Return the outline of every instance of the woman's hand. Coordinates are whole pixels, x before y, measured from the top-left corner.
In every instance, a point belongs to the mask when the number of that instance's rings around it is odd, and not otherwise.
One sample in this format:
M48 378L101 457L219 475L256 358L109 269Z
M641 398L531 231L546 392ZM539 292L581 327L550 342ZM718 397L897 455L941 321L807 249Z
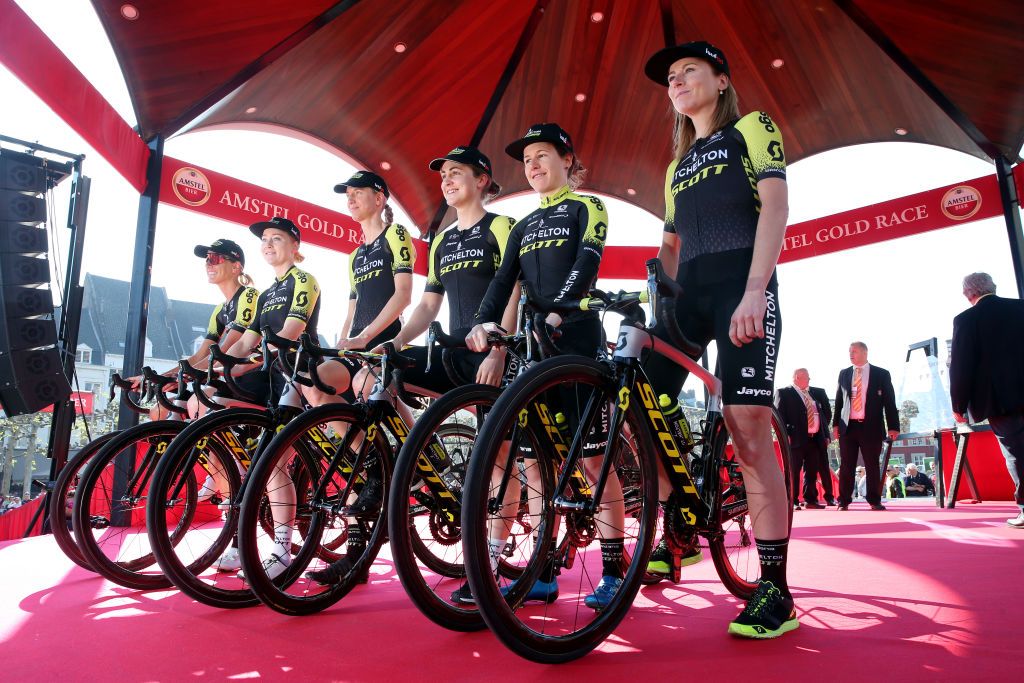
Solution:
M488 340L488 326L493 327L494 323L485 323L475 325L466 336L466 340L467 348L475 352L482 352L487 351L489 347Z
M365 339L362 334L342 340L338 345L338 350L362 350L365 346L368 340Z
M744 344L752 341L756 338L764 338L763 322L767 306L766 296L764 290L748 290L744 294L739 304L731 317L729 332L730 339L735 346L740 347Z
M476 377L476 382L480 384L487 384L493 386L499 386L501 380L504 373L505 363L505 349L496 347L490 351L478 369Z

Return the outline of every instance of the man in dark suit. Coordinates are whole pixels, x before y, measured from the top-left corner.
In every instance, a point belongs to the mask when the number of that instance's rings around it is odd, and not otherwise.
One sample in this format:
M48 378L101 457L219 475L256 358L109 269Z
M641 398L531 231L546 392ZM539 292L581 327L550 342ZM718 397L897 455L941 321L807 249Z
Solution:
M848 353L853 366L840 370L835 404L834 433L840 445L839 510L847 510L853 496L854 474L859 456L863 458L866 478L866 498L872 510L885 510L881 503L880 468L879 458L886 435L893 440L899 435L899 418L890 373L882 368L868 364L868 350L866 344L857 340L850 345Z
M973 422L987 419L1001 446L1009 473L1015 484L1015 501L1020 509L1019 516L1006 520L1010 526L1024 529L1024 494L1021 482L1024 478L1024 301L995 296L996 285L987 273L974 273L964 278L963 293L972 306L955 317L949 370L952 407L956 421L966 422L968 413Z
M809 372L801 367L794 372L792 386L780 388L776 394L775 403L789 436L792 460L793 496L797 508L800 489L800 470L804 470L803 495L806 509L825 509L818 501L817 480L820 468L824 466L826 471L822 476L826 500L832 498L830 472L828 468L826 451L831 414L828 398L823 389L809 386Z

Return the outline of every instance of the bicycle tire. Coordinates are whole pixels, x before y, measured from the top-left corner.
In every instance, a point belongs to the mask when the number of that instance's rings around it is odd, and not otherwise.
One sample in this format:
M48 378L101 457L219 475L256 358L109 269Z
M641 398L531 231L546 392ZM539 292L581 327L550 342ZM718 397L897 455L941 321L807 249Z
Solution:
M564 544L568 562L562 568L557 597L536 611L531 607L515 610L556 548L564 547L557 539L556 529L572 527L574 536L581 534L586 522L567 515L555 526L555 505L550 503L554 495L555 462L550 453L540 448L539 433L550 430L553 424L540 425L531 415L542 415L544 400L534 401L556 387L570 387L569 399L583 405L589 396L597 396L599 403L610 405L621 401L608 366L587 358L566 356L547 359L526 370L501 394L479 434L463 492L463 536L467 576L481 614L488 626L505 645L524 658L543 663L560 663L581 657L601 643L625 617L639 588L651 550L657 511L657 477L654 444L644 422L645 418L636 400L625 401L624 420L637 442L636 460L639 467L636 483L642 503L626 520L624 557L632 558L619 588L604 609L596 611L584 606L584 591L597 586L590 576L587 563L600 565L600 550L593 554L589 546L574 542ZM492 468L500 445L518 425L531 446L543 474L545 512L540 533L522 579L508 587L506 598L490 569L486 539ZM569 488L560 495L575 495Z
M76 541L84 556L96 572L108 579L125 587L143 590L169 587L171 583L157 565L147 533L144 510L152 480L153 468L159 461L168 443L186 426L180 421L161 420L139 424L116 435L99 450L81 475L73 504L73 529ZM198 489L192 486L185 489L185 505L180 522L170 533L176 538L195 510ZM115 497L118 480L127 478L134 486ZM140 455L139 447L145 445L145 453Z
M367 448L380 463L384 499L379 510L364 517L360 522L368 527L365 549L353 563L353 568L335 584L321 585L305 576L305 572L311 565L318 569L327 566L322 554L322 541L325 530L338 534L347 533L348 520L340 512L348 480L338 471L327 472L321 448L311 434L315 431L325 433L326 424L343 421L366 437L365 408L346 404L328 404L307 411L294 418L274 438L249 473L239 517L239 548L243 571L254 593L262 603L280 613L296 616L319 612L338 602L354 588L367 573L387 536L387 494L393 457L392 448L382 430L373 425L372 447ZM269 499L268 489L275 471L285 471L288 467L306 469L311 473L310 481L317 483L304 511L297 506L293 514L308 514L297 550L294 532L292 546L294 555L287 570L275 579L271 579L264 570L261 548L270 542L261 520L265 497ZM351 476L366 477L365 469ZM291 524L293 531L299 527L294 517ZM315 494L322 484L323 493Z
M51 531L58 546L75 564L92 572L96 572L83 554L76 541L72 530L73 500L81 475L95 454L119 432L115 431L92 440L69 460L60 471L50 495L48 511Z
M273 415L265 410L236 407L211 412L189 424L170 444L153 477L152 494L147 509L147 526L157 563L171 582L184 594L206 605L222 608L238 608L257 605L258 601L247 585L232 572L219 572L211 568L235 537L238 514L238 494L241 484L239 448L244 449L247 456L252 447L244 445L250 436L261 435L275 426ZM215 474L228 490L218 491L220 502L215 510L206 510L207 514L193 516L184 530L177 538L170 535L167 520L175 516L179 507L176 491L180 485L198 487L199 478Z
M712 509L714 527L708 541L709 550L716 570L724 586L736 597L747 601L753 594L760 574L760 564L748 515L745 510L746 492L742 482L742 469L736 461L734 455L727 452L729 437L724 419L719 419L712 437L712 456L718 465L716 475L721 483L715 493ZM785 481L788 524L791 531L793 513L791 464L787 434L778 412L773 407L771 419L777 458Z
M461 507L455 530L446 522L440 531L430 520L432 497L429 490L415 490L423 481L417 467L420 457L428 457L426 452L435 442L447 447L447 441L439 436L453 424L448 421L461 412L476 408L476 424L481 420L481 408L491 408L501 392L496 386L468 384L456 388L434 400L415 422L396 460L388 511L390 546L396 573L414 605L434 623L454 631L476 631L487 627L474 605L456 606L446 596L461 586L465 576L461 544ZM455 464L455 456L445 448L448 462ZM416 507L409 501L413 494L419 494ZM436 543L428 545L423 536L430 535ZM436 546L443 555L439 557L433 550ZM460 495L464 470L458 484ZM475 441L477 426L471 435Z

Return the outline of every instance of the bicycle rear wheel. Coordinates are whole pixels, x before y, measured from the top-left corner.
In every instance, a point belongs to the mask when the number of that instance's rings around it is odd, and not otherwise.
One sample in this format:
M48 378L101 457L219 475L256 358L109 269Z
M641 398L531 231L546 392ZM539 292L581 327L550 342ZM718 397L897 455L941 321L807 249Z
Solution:
M368 578L369 569L387 536L386 499L378 506L353 516L343 515L343 508L352 503L371 474L365 463L373 461L373 473L380 478L385 497L388 490L393 450L382 429L375 425L367 425L365 407L331 403L301 413L277 434L254 465L247 479L239 519L239 547L244 576L259 600L276 611L290 615L306 615L328 608ZM270 577L264 563L273 551L278 533L283 529L292 540L288 569L275 578ZM325 569L336 560L348 563L348 568L335 583L323 585L305 576L305 570L317 571ZM347 438L328 439L331 423L344 425ZM349 443L338 467L329 467L340 445ZM352 546L353 525L358 525L363 547ZM347 543L345 554L340 552L342 543ZM365 442L365 453L358 454Z
M81 475L74 498L72 519L76 543L94 570L110 580L127 587L143 590L168 587L172 584L157 565L147 533L145 508L149 498L153 472L170 442L186 426L180 421L154 421L135 426L116 435L99 450ZM193 485L182 489L182 515L169 525L168 534L177 539L195 511L197 500L197 487Z
M481 423L501 392L497 387L473 384L459 387L434 400L413 425L396 461L388 512L391 550L396 572L413 602L424 615L443 627L459 631L481 630L485 625L474 604L459 604L450 597L466 581L462 557L461 512L460 499L466 467ZM426 472L437 471L445 487L441 491L455 496L450 500L438 493L424 478L424 467Z
M736 597L746 600L752 596L760 576L760 564L748 509L746 489L743 480L742 467L737 460L724 419L719 418L713 430L710 461L718 464L717 477L720 483L712 507L714 526L708 542L714 565L725 587ZM772 430L776 457L784 478L787 496L786 505L789 527L792 528L792 486L791 465L788 440L784 425L776 410L772 409Z
M193 422L172 441L153 478L152 493L146 512L150 539L158 564L177 588L190 597L207 605L224 608L252 606L258 602L244 581L236 576L237 566L229 571L219 571L215 563L228 548L236 532L241 472L256 450L262 436L273 429L274 421L270 412L248 408L230 408L212 412ZM185 515L184 508L189 504L181 492L190 488L204 491L204 501L195 514Z
M119 432L112 432L92 440L65 464L55 482L49 501L49 513L50 527L55 540L66 556L81 567L91 571L95 571L78 546L72 530L73 500L83 472L97 452Z
M543 663L561 663L584 655L605 639L625 616L636 594L645 571L653 537L657 505L657 475L652 442L637 402L617 396L617 387L606 365L581 357L555 357L529 368L502 393L480 431L464 487L462 525L467 576L483 619L504 644L523 657ZM533 457L524 461L525 467L536 468L538 476L528 477L524 489L535 513L534 538L514 549L507 561L521 560L522 577L510 584L490 570L488 525L508 521L507 493L501 498L501 487L522 464L505 464L499 455L502 442L511 441L514 449L521 442ZM627 511L623 522L588 513L603 455L574 469L572 484L559 491L558 482L567 463L555 449L570 453L554 436L558 411L569 417L568 443L573 443L573 431L582 432L575 438L588 452L603 451L602 443L612 438L613 473L617 470L629 480L616 480L630 500L613 497L611 478L605 488L600 507L610 513L621 503ZM623 538L623 581L598 612L586 606L586 598L595 591L604 572L599 538ZM625 453L626 442L602 423L618 404L623 406L623 427L637 445L635 452ZM557 573L558 593L530 596L535 582L553 568ZM546 598L539 607L525 601L535 597ZM622 461L630 464L628 472L621 467Z

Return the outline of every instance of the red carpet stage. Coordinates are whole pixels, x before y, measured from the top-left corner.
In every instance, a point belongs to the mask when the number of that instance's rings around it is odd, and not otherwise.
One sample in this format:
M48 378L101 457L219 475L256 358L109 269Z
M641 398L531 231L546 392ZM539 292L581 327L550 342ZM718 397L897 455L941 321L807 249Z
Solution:
M929 680L1012 681L1024 677L1019 620L1024 611L1024 532L1004 525L1015 509L1011 504L988 503L941 511L928 503L894 502L888 512L869 512L861 502L850 511L797 511L789 572L801 620L800 629L777 641L748 642L728 637L724 631L738 604L717 581L710 558L685 571L682 585L661 584L643 589L633 610L611 640L586 658L561 666L534 665L510 653L487 632L460 635L434 626L410 605L386 557L376 562L372 581L323 614L302 618L286 618L262 607L225 612L197 604L172 591L141 593L113 585L71 564L48 536L0 545L0 648L4 681L212 681L257 679L275 681L356 680L479 681L500 680L655 681L744 680L910 681Z

